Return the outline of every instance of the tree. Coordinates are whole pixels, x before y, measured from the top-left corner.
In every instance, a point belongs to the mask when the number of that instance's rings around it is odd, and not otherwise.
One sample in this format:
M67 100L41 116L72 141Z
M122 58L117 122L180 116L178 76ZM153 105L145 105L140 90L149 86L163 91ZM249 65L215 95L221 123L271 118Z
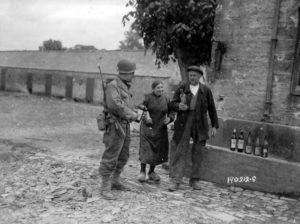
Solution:
M129 0L126 6L130 6L134 9L123 17L123 25L133 17L132 29L136 30L143 39L144 43L146 49L151 49L156 56L156 63L159 67L161 63L167 64L171 58L174 62L177 60L180 68L182 80L186 80L186 68L190 65L208 65L211 61L211 53L213 33L214 21L216 6L216 0Z
M125 39L126 40L118 42L120 43L119 48L122 50L135 50L144 49L143 43L142 45L140 42L141 38L136 30L130 29L130 30L125 32L124 35L125 35Z
M38 48L40 49L41 51L41 49L45 51L56 50L64 50L63 45L62 47L62 42L58 40L54 40L50 39L49 40L43 41L43 46Z

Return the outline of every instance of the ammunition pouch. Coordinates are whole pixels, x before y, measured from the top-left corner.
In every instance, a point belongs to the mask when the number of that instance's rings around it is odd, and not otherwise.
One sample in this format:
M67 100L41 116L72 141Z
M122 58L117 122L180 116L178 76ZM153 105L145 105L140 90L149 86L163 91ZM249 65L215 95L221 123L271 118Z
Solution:
M100 113L96 118L99 132L100 131L104 131L106 128L105 114L103 113Z
M112 124L116 123L116 122L120 123L127 124L130 122L124 119L121 119L109 112L105 111L104 111L101 113L96 117L98 128L99 131L107 131L109 125Z
M106 131L109 124L112 123L112 119L110 114L106 111L104 111L101 113L96 117L98 128L99 131Z

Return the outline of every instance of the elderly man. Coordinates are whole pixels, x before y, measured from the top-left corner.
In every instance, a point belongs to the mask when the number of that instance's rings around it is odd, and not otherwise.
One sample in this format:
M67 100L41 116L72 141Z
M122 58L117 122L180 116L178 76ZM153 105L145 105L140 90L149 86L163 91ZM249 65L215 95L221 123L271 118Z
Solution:
M99 172L102 179L101 194L105 199L111 200L115 200L116 198L111 189L122 190L130 190L120 182L120 175L124 166L127 162L129 157L130 133L130 122L135 121L138 117L136 110L134 110L131 93L129 91L136 67L135 63L125 60L120 60L117 65L119 76L108 84L105 91L107 116L107 126L103 137L103 141L106 148L102 156L102 159L100 163Z
M217 114L212 93L210 89L199 81L204 72L197 66L190 66L188 69L188 74L189 82L180 86L175 93L171 105L173 110L177 111L177 119L175 122L175 128L173 138L171 143L170 160L170 174L171 182L169 187L169 191L176 191L184 176L190 178L190 184L194 190L200 190L200 186L199 182L200 178L200 172L201 150L205 147L206 141L209 137L209 128L207 114L208 112L212 126L212 136L214 136L218 127L218 121Z

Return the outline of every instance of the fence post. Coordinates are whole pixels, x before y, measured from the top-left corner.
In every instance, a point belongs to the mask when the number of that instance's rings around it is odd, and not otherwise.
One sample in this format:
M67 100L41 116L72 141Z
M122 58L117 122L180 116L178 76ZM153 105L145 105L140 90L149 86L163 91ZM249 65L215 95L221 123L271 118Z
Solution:
M27 89L30 94L32 93L33 89L33 74L31 73L27 73L26 82Z
M1 86L0 84L0 90L3 90L3 92L6 88L6 77L7 69L1 69L1 84L0 82Z
M86 101L89 102L93 102L94 94L94 89L95 79L93 78L87 78L86 89Z
M45 93L47 96L51 96L52 86L52 76L51 74L47 74L45 78Z
M72 99L73 93L73 77L71 76L66 76L66 80L65 93L65 97L69 99Z

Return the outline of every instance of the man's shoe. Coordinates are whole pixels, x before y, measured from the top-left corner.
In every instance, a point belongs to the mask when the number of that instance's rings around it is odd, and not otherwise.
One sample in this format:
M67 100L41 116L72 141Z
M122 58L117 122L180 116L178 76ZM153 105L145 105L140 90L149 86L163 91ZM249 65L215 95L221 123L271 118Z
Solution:
M141 172L138 177L138 181L141 182L145 182L146 180L146 176L145 172Z
M194 182L199 181L199 178L190 178L189 181L189 186L192 187Z
M170 163L166 162L162 164L162 168L166 170L169 170L169 164Z
M179 183L170 183L170 184L168 188L169 191L174 192L172 191L177 191L179 188Z
M191 178L190 178L189 182L189 186L192 187L193 185L194 180Z
M192 184L192 188L195 190L201 190L200 181L194 181Z
M149 180L156 181L154 182L159 182L160 180L160 176L154 172L153 172L149 174L148 175Z

